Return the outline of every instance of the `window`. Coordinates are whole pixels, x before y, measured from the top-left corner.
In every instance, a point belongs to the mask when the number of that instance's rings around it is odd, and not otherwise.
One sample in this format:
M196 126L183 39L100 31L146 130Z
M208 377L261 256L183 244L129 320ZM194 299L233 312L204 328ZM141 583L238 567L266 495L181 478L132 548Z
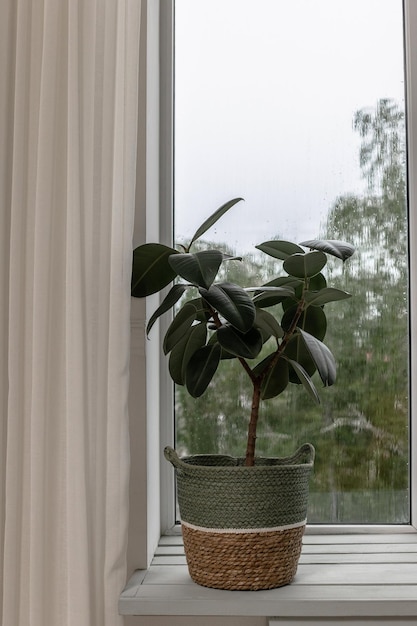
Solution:
M174 173L176 242L191 236L204 217L231 197L244 196L246 205L234 209L206 238L229 243L231 253L248 252L258 243L273 238L301 241L317 237L353 241L358 252L341 273L335 266L332 280L355 297L334 309L334 315L344 316L342 324L326 337L337 356L339 381L333 389L322 391L322 405L315 410L299 388L263 405L258 445L259 455L288 454L307 439L318 451L310 505L310 522L354 524L410 524L408 252L404 66L403 59L403 9L401 0L292 0L258 0L255 12L253 2L244 0L175 0L175 160ZM243 454L248 400L242 385L239 403L230 381L237 363L224 362L224 373L201 400L194 401L178 387L175 396L177 445L185 451ZM265 283L272 268L255 257L242 270L253 276L254 284Z
M171 416L173 404L170 381L166 375L166 360L160 361L160 344L157 339L146 341L144 330L147 319L155 307L155 302L149 302L146 314L144 300L132 299L131 385L129 405L131 420L131 495L128 557L130 571L139 568L147 568L153 556L161 534L169 531L175 522L175 510L173 472L161 453L164 446L174 442L174 424ZM172 0L153 0L141 5L147 9L147 15L143 14L141 45L146 46L146 65L140 68L140 90L137 215L134 245L138 245L146 240L153 241L159 239L167 244L171 243L172 185L172 134ZM405 0L405 21L407 72L407 119L409 188L410 284L416 284L417 253L417 195L415 187L417 175L417 3ZM411 289L410 298L411 372L415 371L417 324L417 289ZM417 462L415 453L410 462L411 523L417 528ZM372 533L398 531L407 531L408 526L379 526L371 525L360 529ZM342 529L349 532L350 527L315 525L311 532L332 533ZM410 395L411 414L415 416L417 411L415 387L411 376ZM411 451L417 450L417 428L410 430ZM141 54L141 61L145 61L145 54ZM212 201L207 206L212 209Z

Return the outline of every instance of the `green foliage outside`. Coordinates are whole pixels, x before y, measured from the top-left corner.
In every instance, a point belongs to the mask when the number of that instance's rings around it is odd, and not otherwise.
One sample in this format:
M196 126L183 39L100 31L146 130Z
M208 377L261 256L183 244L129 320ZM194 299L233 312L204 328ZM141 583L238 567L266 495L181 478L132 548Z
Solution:
M325 341L336 356L338 371L336 384L321 393L322 405L314 406L304 390L292 385L280 396L262 404L257 443L257 455L284 455L292 453L299 444L309 441L316 447L316 466L311 488L310 521L329 523L407 523L408 515L408 393L408 278L405 140L404 113L391 100L381 100L373 111L358 110L354 118L354 128L361 136L360 165L369 185L366 196L339 196L330 208L326 226L321 238L351 241L357 251L346 266L328 263L328 278L333 286L353 294L348 306L327 304L325 310L330 321ZM245 447L247 425L241 416L248 416L251 402L244 373L238 362L226 360L203 397L193 400L181 386L176 388L177 447L180 452L241 454ZM236 283L258 285L277 272L274 259L261 263L254 257L251 261L227 263L227 279ZM340 323L331 323L332 316L338 316Z

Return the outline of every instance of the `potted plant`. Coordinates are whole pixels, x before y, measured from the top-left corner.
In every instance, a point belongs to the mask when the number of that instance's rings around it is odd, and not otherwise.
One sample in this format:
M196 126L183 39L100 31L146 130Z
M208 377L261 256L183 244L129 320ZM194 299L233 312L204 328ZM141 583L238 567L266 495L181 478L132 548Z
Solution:
M242 198L236 198L221 206L197 230L187 246L181 246L181 251L158 243L147 243L136 248L133 255L132 292L133 297L144 297L162 290L176 280L147 324L147 334L158 318L174 307L175 314L163 340L163 351L169 358L169 371L174 383L185 386L192 397L200 397L209 385L223 359L237 358L245 371L252 390L252 402L248 425L246 453L241 458L219 455L197 455L180 458L170 446L165 449L165 457L176 467L178 495L185 551L191 578L202 585L226 589L266 589L290 583L296 572L306 520L309 478L314 462L314 447L306 443L288 458L258 458L255 454L258 418L261 401L276 397L291 383L302 385L316 404L320 401L312 376L317 371L324 386L333 385L336 375L335 359L323 341L328 323L324 308L327 303L349 298L350 294L328 286L322 271L330 255L346 261L355 249L347 242L320 240L305 241L300 244L273 239L255 247L282 263L282 272L266 285L247 286L216 280L220 265L241 260L218 249L193 251L194 243Z

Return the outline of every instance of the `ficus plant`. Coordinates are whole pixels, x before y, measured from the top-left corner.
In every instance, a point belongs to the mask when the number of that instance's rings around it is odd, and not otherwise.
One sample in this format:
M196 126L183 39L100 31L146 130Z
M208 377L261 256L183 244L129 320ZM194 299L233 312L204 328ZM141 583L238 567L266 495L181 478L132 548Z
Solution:
M222 264L243 260L216 249L192 251L196 241L242 198L234 198L216 210L197 230L187 246L180 246L181 251L159 243L147 243L134 249L131 292L133 297L141 298L160 291L175 281L147 323L147 335L159 317L174 307L174 316L163 339L163 351L169 358L169 372L176 385L184 385L192 397L197 398L205 392L223 359L237 359L245 371L252 389L252 402L247 434L246 465L254 465L257 426L261 401L276 397L284 391L290 383L303 385L315 403L321 402L312 376L317 371L324 386L332 386L336 378L336 364L333 354L323 342L327 327L325 308L327 303L351 298L350 293L328 286L322 271L331 255L345 262L354 252L353 246L347 242L331 240L309 240L298 244L281 240L271 240L256 246L258 250L282 262L282 270L277 277L263 285L251 287L215 280ZM191 290L187 298L182 297Z

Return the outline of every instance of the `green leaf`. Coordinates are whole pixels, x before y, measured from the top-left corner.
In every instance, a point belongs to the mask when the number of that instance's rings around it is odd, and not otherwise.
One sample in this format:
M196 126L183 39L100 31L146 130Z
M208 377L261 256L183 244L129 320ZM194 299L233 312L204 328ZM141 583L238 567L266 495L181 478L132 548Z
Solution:
M308 240L310 241L305 241L300 244L311 249L319 250L335 257L340 258L343 262L353 255L355 249L350 243L342 241L336 240Z
M308 307L301 315L297 323L297 327L301 328L320 340L324 339L327 329L327 321L325 313L321 307ZM281 321L281 325L284 331L288 331L292 324L297 307L293 306L285 311Z
M270 362L274 357L276 353L272 353L268 355L263 359L263 360L256 364L256 365L252 370L253 375L256 377L263 375L264 372L268 366Z
M229 322L233 326L238 330L244 333L248 331L253 325L255 318L255 307L250 297L246 291L237 285L225 282L213 285L207 290L201 288L199 289L201 296Z
M289 370L287 361L280 357L275 365L269 370L271 362L275 357L275 353L270 354L255 366L252 371L254 376L263 376L265 371L268 371L263 380L261 390L261 396L263 400L275 397L284 391L289 382Z
M296 374L299 380L316 403L320 405L320 398L318 394L317 390L312 380L307 372L298 362L293 360L289 360L290 365L291 365L293 370Z
M138 247L134 250L133 255L131 286L131 296L141 298L157 292L161 290L173 280L177 275L168 262L169 256L179 254L176 250L162 244L149 243Z
M198 297L187 301L187 304L191 304L196 307L197 312L196 321L206 322L210 319L211 315L209 309L207 305L201 297Z
M221 360L235 359L236 355L229 352L222 347L220 345L221 349ZM207 341L207 345L213 345L216 343L218 344L217 332L212 334L208 342Z
M180 253L169 259L169 263L176 273L186 280L195 285L208 289L213 282L223 259L223 253L217 250L205 250L194 254L186 253Z
M293 337L285 348L284 355L288 360L289 362L293 360L297 362L311 377L316 371L316 366L300 334L298 334ZM295 373L290 364L289 374L290 382L294 384L300 384L299 376Z
M324 386L331 386L336 381L336 365L335 360L331 352L327 346L313 336L299 328L299 331L310 354L317 368L319 374Z
M322 252L316 251L299 254L294 254L288 257L284 262L283 267L286 272L292 276L305 279L312 277L320 273L322 269L327 263L327 256Z
M188 286L181 284L175 284L171 289L166 296L161 304L156 310L151 317L146 328L146 332L148 335L150 331L157 319L175 305L176 303L181 297Z
M299 279L289 276L282 276L276 278L262 286L263 291L256 295L253 299L255 306L264 308L273 306L282 302L284 307L285 300L292 304L292 299L296 293L296 289L300 288L302 290L304 283ZM272 287L288 290L287 296L285 291L277 292L275 296L273 291L270 296L266 290Z
M263 252L268 255L281 260L285 260L290 256L296 253L304 253L304 251L301 247L294 243L282 240L273 240L262 243L256 246L255 247Z
M217 330L217 336L219 344L228 352L236 356L251 359L257 357L262 348L263 342L261 334L256 328L252 328L246 333L242 333L229 325L224 325Z
M309 291L319 291L322 289L326 288L327 284L324 274L320 273L308 279L308 287ZM299 300L304 297L304 289L305 285L304 281L300 281L300 285L296 287L295 292L295 299ZM284 300L282 304L284 310L286 310L294 305L294 299L287 298L289 299Z
M351 297L351 294L341 290L334 288L325 288L319 291L309 291L305 292L305 299L308 304L316 306L321 306L327 303L341 300L346 299Z
M273 306L281 302L287 298L294 296L294 289L291 287L261 287L256 289L255 295L253 298L253 302L256 307L268 307Z
M236 355L229 352L223 348L221 346L221 360L229 360L237 358Z
M184 305L173 319L166 333L163 344L164 354L168 354L178 342L182 339L184 335L194 322L197 316L197 308L193 305L189 303L185 303Z
M223 261L230 261L235 260L242 261L243 257L242 256L230 255L226 253L223 252Z
M297 287L303 285L303 281L299 279L295 278L291 276L280 276L266 283L261 287L281 287L292 288L293 290Z
M325 276L321 273L318 274L310 278L308 282L308 286L311 291L318 291L327 287L327 282Z
M193 398L198 398L204 393L211 381L217 369L220 360L221 348L217 342L213 344L205 346L196 351L190 359L186 368L186 373L185 380L187 390Z
M207 336L207 329L205 323L200 323L190 327L178 344L175 345L170 354L169 361L169 370L171 377L176 384L181 385L185 385L186 366L193 355L197 350L205 345Z
M236 198L227 202L218 209L206 220L203 223L197 230L193 236L189 245L188 249L190 249L191 245L199 238L212 226L229 210L237 203L244 200L242 198Z
M289 370L287 361L283 358L279 358L275 365L269 370L263 381L261 389L261 396L263 400L271 399L281 394L286 388L289 382Z
M278 339L282 337L284 333L280 325L274 316L268 312L261 309L257 309L256 311L255 326L263 331L268 337L273 336Z

